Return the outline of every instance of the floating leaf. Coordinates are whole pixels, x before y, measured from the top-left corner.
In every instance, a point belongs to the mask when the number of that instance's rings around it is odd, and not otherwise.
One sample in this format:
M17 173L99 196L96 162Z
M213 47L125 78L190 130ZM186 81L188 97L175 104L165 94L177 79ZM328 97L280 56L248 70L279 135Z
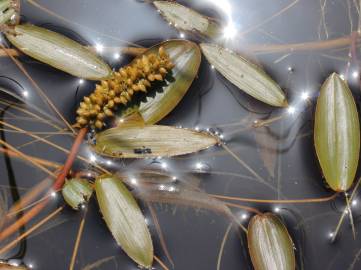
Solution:
M95 189L100 209L107 225L114 237L117 243L121 246L125 253L137 263L143 267L150 269L153 261L153 246L151 237L143 215L135 199L118 177L109 175L104 175L97 178L95 184Z
M249 251L253 265L255 270L295 270L295 258L293 242L288 233L287 229L278 217L277 217L271 213L267 213L254 216L251 220L248 227L248 235L247 233Z
M42 62L75 76L91 80L100 80L111 76L111 68L94 53L80 44L58 33L36 26L28 24L14 26L14 31L10 31L6 36L12 44L24 53Z
M68 181L67 180L63 187L62 192L63 197L67 204L71 206L73 209L77 210L81 207L80 206L86 203L87 203L91 196L93 191L93 188L91 184L85 179L72 179Z
M208 37L214 38L218 36L222 33L222 29L219 23L213 19L206 16L202 15L195 11L189 8L179 4L175 2L163 1L155 1L154 4L155 6L166 20L180 30L189 31L195 31L198 33Z
M345 191L349 189L353 182L356 172L359 160L360 142L360 130L358 113L354 99L350 90L345 81L337 74L333 73L325 82L322 86L317 102L315 117L314 137L316 152L324 175L327 183L335 191Z
M199 48L195 43L184 40L170 40L152 47L143 54L147 55L157 52L161 46L164 48L169 55L172 62L175 65L172 70L171 79L169 77L166 85L162 86L161 91L157 91L154 97L147 96L146 101L142 101L139 106L134 110L140 113L146 124L154 124L161 120L173 110L183 97L190 87L198 72L201 61L201 53ZM122 116L129 113L126 110ZM142 57L142 55L137 57Z
M228 80L246 93L263 102L273 106L284 107L288 105L285 95L279 85L268 76L261 68L247 60L241 56L222 47L212 44L202 43L200 46L208 61Z
M95 149L98 154L115 157L130 158L145 158L143 157L174 156L183 155L200 151L218 143L218 139L210 134L186 129L166 126L154 125L144 126L139 127L133 126L113 128L100 133L96 137L96 142Z

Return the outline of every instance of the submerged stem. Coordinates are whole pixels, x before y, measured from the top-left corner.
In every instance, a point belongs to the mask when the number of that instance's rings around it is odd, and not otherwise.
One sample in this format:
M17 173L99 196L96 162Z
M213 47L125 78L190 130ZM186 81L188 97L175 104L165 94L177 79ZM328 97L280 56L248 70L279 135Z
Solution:
M77 254L78 252L79 247L81 238L84 228L85 220L87 212L87 209L86 209L81 220L78 231L76 241L75 243L73 252L70 265L69 268L69 270L73 270L74 268L75 263Z
M229 234L233 224L231 223L230 223L227 228L223 238L222 241L220 249L218 256L217 263L217 268L215 269L220 270L221 268L221 263L222 257L224 250L225 244L227 240Z

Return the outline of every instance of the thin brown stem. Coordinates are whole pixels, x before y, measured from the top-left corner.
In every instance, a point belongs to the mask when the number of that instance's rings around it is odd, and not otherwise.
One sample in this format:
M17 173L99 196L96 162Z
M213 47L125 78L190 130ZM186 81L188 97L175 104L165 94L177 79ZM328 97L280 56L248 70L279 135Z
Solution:
M147 203L149 209L158 235L160 242L162 248L168 260L174 268L174 263L172 259L166 244L161 228L156 214L155 210L151 204L149 203Z
M83 212L83 217L81 220L78 231L76 241L74 247L72 256L71 261L69 268L69 270L73 270L74 268L75 263L79 247L81 238L84 228L85 221L87 210L85 210L84 214Z
M217 268L215 269L220 270L221 268L221 263L222 257L224 250L225 244L227 240L228 236L233 224L231 223L230 223L227 228L223 238L222 241L220 249L218 256L217 263Z
M20 211L25 207L29 206L32 201L48 188L51 186L52 181L48 178L45 179L39 183L23 196L20 199L20 200L15 203L14 204L9 210L7 214L6 218L8 218L16 213Z
M0 144L1 144L12 151L13 152L14 152L22 158L27 161L31 163L37 167L41 170L50 175L55 177L55 176L52 171L48 170L47 168L40 164L36 162L31 158L30 158L26 155L9 144L1 139L0 140Z
M3 254L14 246L20 241L25 238L40 227L58 214L63 210L63 207L60 207L39 222L33 226L28 230L12 241L8 244L2 248L0 250L0 254Z
M0 147L0 152L4 153L12 157L18 158L22 159L26 161L30 161L30 159L32 163L37 163L47 167L56 168L56 169L60 168L60 165L54 162L38 158L33 156L27 155L25 154L21 155L18 153L9 149L4 148Z
M164 264L160 258L154 255L154 258L157 263L165 270L169 270L169 268Z
M323 198L300 199L282 200L278 200L258 199L246 198L236 197L226 196L213 194L209 194L210 196L218 199L236 201L252 203L256 203L277 204L291 204L312 203L319 203L326 202L330 201L334 199L338 196L338 193L336 193L331 196L330 196Z
M240 205L232 203L225 202L225 206L226 205L230 207L241 209L257 214L263 214L260 211L254 208Z
M1 124L4 126L6 126L18 131L20 131L27 135L53 147L67 154L71 153L70 152L70 151L42 137L36 135L29 131L24 130L18 127L5 122L0 120L0 124ZM92 162L90 160L78 155L77 158L80 160L84 161L85 163L93 165L95 167L105 173L109 173L107 170L97 164L92 164Z
M75 130L73 128L70 124L64 117L52 102L47 96L41 88L33 79L22 64L13 56L9 54L8 55L15 64L28 79L34 87L40 96L51 109L56 113L69 129L70 130L75 134ZM6 49L0 42L0 46L3 50Z
M338 222L335 230L332 237L331 242L333 242L336 238L340 229L344 219L347 213L347 211L342 211L341 217L340 218ZM349 199L349 201L353 202L352 201L353 199L356 194L356 192L361 183L361 177L360 177L357 182L353 190Z
M61 189L64 183L66 177L77 155L80 146L87 132L87 128L82 128L79 132L74 142L71 150L66 161L64 166L62 170L58 175L52 187L52 191ZM15 233L18 229L26 224L45 208L49 200L50 199L46 199L35 206L27 212L13 224L3 230L0 234L0 241Z
M296 5L299 1L300 0L296 0L294 1L274 14L263 21L253 26L252 27L241 32L240 34L242 37L247 34L253 31L266 24L272 20L288 10L289 9Z

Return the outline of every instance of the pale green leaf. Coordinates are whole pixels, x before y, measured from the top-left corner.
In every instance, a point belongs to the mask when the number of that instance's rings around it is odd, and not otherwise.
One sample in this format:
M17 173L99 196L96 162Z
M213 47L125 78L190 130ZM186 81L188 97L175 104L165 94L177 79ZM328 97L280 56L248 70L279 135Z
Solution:
M286 97L279 85L259 67L241 56L227 49L214 44L201 43L201 48L208 61L227 79L237 87L258 100L270 105L280 107L287 107L287 102Z
M329 186L335 191L345 191L349 189L354 180L359 160L360 142L360 129L358 113L354 99L350 89L345 82L338 74L333 73L325 82L322 86L317 102L315 117L314 137L316 152L325 178Z
M153 246L151 237L144 217L136 201L133 196L120 179L115 176L109 175L104 175L97 178L95 184L95 189L98 202L101 212L108 227L116 241L128 256L134 260L139 265L148 269L152 266L153 258Z

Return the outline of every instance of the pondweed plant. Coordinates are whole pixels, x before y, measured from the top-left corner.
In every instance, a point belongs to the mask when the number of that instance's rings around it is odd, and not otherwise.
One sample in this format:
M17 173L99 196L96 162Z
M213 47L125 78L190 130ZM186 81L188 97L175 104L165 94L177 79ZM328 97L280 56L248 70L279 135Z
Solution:
M7 39L16 49L2 48L30 81L39 95L59 117L55 120L30 103L27 109L20 103L28 103L25 99L6 89L0 90L17 101L3 99L0 104L10 107L43 124L74 138L73 147L68 150L48 140L52 133L30 132L1 119L1 129L30 136L36 142L41 142L66 153L68 157L63 165L26 154L0 138L1 153L27 161L49 175L50 180L46 179L23 196L7 211L1 211L2 216L0 240L6 241L47 207L53 194L60 191L67 205L83 214L69 268L74 269L81 236L83 232L87 204L94 192L101 213L116 242L133 261L141 267L151 269L156 261L163 269L169 269L154 253L152 237L144 216L136 198L145 203L152 215L163 251L171 264L172 260L167 248L154 211L150 203L157 202L189 206L211 210L224 215L236 228L240 228L247 236L249 254L255 270L276 269L297 269L293 238L282 220L274 214L264 213L254 208L232 202L275 204L318 203L332 201L339 192L347 192L354 181L359 160L360 136L358 113L353 96L346 82L337 74L332 74L322 86L316 105L314 135L316 153L327 183L336 194L326 198L278 200L232 197L202 192L198 181L184 177L180 179L161 170L136 169L136 180L118 169L110 169L85 158L78 153L88 134L88 143L93 152L116 161L120 158L141 159L189 155L214 146L220 146L246 169L256 181L269 186L257 172L231 150L216 132L194 130L157 124L174 109L184 96L197 76L201 63L201 52L207 60L224 78L256 100L288 112L292 110L282 89L261 67L221 44L217 44L216 38L222 30L222 22L203 15L177 3L165 1L154 1L155 6L167 21L179 29L208 38L206 43L197 44L187 40L167 40L147 49L126 49L136 56L130 63L115 71L91 49L59 33L28 23L20 24L18 4L5 0L0 2L0 23ZM21 56L19 51L41 62L81 79L98 81L89 95L85 95L74 113L76 120L74 124L69 124L41 88L32 78L17 57ZM4 254L52 218L59 214L66 206L62 205L49 215L22 233L14 240L4 244L0 250L0 254ZM247 228L242 225L231 209L241 209L254 214ZM263 127L284 119L282 115L272 119L261 120L250 125L248 129ZM73 164L76 159L94 166L87 170L75 170ZM349 205L354 193L350 197L346 194L346 205L353 226L352 212ZM0 264L0 269L24 269L4 262ZM12 219L18 213L22 213L16 220ZM340 226L340 222L335 233L335 238Z

